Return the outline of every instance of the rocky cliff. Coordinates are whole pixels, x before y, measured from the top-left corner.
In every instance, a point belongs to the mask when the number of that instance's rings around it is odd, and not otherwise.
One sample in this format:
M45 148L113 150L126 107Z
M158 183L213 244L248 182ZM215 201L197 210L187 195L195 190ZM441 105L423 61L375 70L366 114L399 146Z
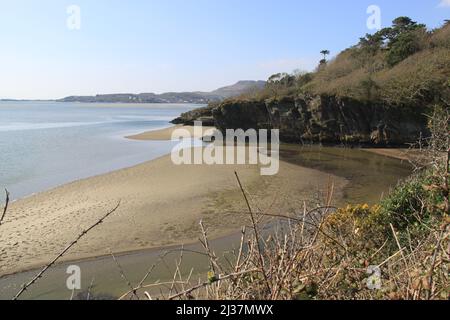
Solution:
M341 99L331 96L316 96L312 97L275 99L264 101L226 101L220 104L194 111L179 118L177 123L191 124L196 120L208 119L207 125L215 124L220 130L231 129L271 129L269 128L280 129L280 137L283 142L316 142L334 144L391 145L397 145L415 142L422 135L428 135L427 119L422 110L404 107L393 107L371 103L363 103L350 99Z
M212 115L212 111L214 107L215 106L211 105L206 107L195 109L191 111L184 113L179 117L175 119L170 123L175 124L180 124L192 126L192 124L193 126L195 121L201 121L204 127L205 126L213 126L215 125L215 121Z

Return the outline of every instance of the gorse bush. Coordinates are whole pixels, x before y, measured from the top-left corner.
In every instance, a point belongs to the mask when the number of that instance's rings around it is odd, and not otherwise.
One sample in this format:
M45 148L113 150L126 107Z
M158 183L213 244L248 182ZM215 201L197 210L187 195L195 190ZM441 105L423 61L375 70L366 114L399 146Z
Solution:
M412 228L419 225L429 224L430 219L437 217L442 218L442 210L437 209L444 203L444 196L440 191L433 187L440 183L439 178L433 175L431 171L426 172L415 175L395 188L388 197L381 202L381 210L383 213L380 217L379 223L386 224L392 224L400 231L404 231L408 228Z

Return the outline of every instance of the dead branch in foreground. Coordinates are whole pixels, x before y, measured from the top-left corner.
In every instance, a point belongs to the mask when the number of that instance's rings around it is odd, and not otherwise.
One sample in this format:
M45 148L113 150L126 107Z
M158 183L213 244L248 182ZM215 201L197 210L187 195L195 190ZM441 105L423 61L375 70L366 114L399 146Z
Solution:
M44 274L51 267L63 256L75 245L85 236L92 230L102 223L107 218L115 212L116 212L120 205L120 200L116 207L110 211L90 227L85 230L72 242L59 254L57 255L55 259L45 266L34 278L24 285L20 291L14 296L13 300L17 300L23 293L29 289L29 287L36 283Z
M189 289L172 296L168 297L168 300L174 300L181 297L188 296L193 292L200 289L211 285L211 281L207 281L207 282L202 283ZM216 279L216 282L224 281L231 278L236 277L242 276L246 274L258 272L261 270L257 269L251 269L253 270L248 270L232 274L227 275Z
M192 270L188 277L183 279L180 269L184 249L182 249L180 259L176 264L176 268L171 282L157 282L150 284L145 284L145 280L150 276L148 272L138 287L122 295L119 300L123 299L132 294L140 294L148 299L153 299L151 295L143 290L149 288L160 289L159 299L167 299L167 300L204 298L213 299L251 299L266 298L279 299L281 290L280 284L287 282L290 278L290 273L275 263L276 259L271 256L273 252L285 251L282 263L286 263L291 266L289 270L297 267L300 262L299 255L294 253L299 252L305 248L304 252L313 250L314 246L308 242L317 238L318 234L325 233L322 229L322 217L335 207L319 207L312 210L304 210L302 219L287 216L264 214L260 209L254 210L251 205L245 189L237 173L235 173L239 188L244 198L247 210L241 213L250 216L252 233L247 233L245 227L243 228L238 251L233 251L233 256L231 260L224 256L227 264L222 263L213 251L209 243L207 231L201 220L200 225L202 237L200 241L205 253L189 251L208 257L210 270L205 281L200 279L196 284L191 282ZM269 225L274 221L288 221L290 231L285 233L291 236L281 245L276 232L270 231L268 239L263 232L264 228L262 221L263 217ZM257 295L243 288L254 280L254 290L259 291ZM296 241L297 231L302 235L298 238L306 241ZM332 187L325 203L330 203L329 197L332 192ZM163 263L163 256L158 263ZM155 269L154 264L150 270ZM320 218L313 217L317 214ZM161 289L167 289L164 293Z
M6 188L5 191L6 195L5 204L2 215L0 219L0 227L3 223L4 221L4 217L5 218L9 203L10 199L10 194Z
M271 290L269 285L268 280L264 267L264 262L261 245L260 234L259 236L258 228L255 217L248 199L245 191L240 180L239 176L237 172L235 172L235 174L238 184L243 196L249 211L253 228L254 230L255 238L259 256L260 268L261 271L265 279L266 285L268 292L272 291Z
M184 247L180 249L175 249L166 251L160 254L156 262L150 267L145 275L139 283L137 287L123 294L118 300L123 300L131 294L137 294L140 290L150 288L165 286L172 286L175 284L180 284L189 285L189 282L184 281L168 282L161 283L161 282L150 284L145 284L146 282L151 276L156 267L163 263L166 257L174 253L180 253L181 255L184 253L190 253L195 254L201 256L209 257L208 253L205 253L198 251L186 249Z
M179 300L205 299L220 300L300 300L321 299L333 300L386 299L397 300L448 299L448 276L449 256L448 247L450 223L448 216L436 217L426 225L428 231L418 234L407 228L401 233L389 222L389 232L385 234L382 224L372 224L371 215L377 215L377 206L361 205L338 209L330 206L330 195L326 196L325 205L308 211L306 202L301 213L283 215L253 209L249 200L251 196L240 183L241 190L253 221L250 233L243 230L239 246L224 253L222 257L217 257L209 243L206 226L200 223L202 237L200 241L205 251L204 256L208 257L211 272L191 281L193 269L186 278L181 273L182 253L171 282L155 282L151 284L144 284L149 272L138 287L123 295L121 299L135 293L146 299ZM369 266L381 270L380 277L368 274ZM159 289L154 298L144 289ZM371 289L378 283L383 286L380 290Z
M110 254L112 257L120 273L122 279L126 282L128 287L130 288L133 295L137 300L140 300L138 295L136 294L136 290L134 290L134 288L129 279L126 275L122 267L118 261L115 255L111 252Z

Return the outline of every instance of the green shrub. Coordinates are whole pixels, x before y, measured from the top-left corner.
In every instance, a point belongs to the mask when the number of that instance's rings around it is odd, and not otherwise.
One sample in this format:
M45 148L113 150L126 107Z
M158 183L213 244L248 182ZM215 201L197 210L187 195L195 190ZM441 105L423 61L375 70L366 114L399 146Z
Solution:
M443 198L429 187L437 182L429 172L427 172L411 178L407 181L402 183L392 191L388 197L381 202L381 210L383 213L381 216L380 223L391 224L399 231L404 231L406 228L425 223L427 223L431 216L436 213L435 206L442 202Z

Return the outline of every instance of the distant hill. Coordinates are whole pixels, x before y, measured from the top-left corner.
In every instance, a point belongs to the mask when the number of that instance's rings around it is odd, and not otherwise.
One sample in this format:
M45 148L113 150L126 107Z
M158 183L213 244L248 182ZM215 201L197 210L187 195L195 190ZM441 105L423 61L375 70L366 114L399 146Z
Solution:
M249 93L249 91L260 90L264 89L265 85L266 85L266 81L240 81L236 83L236 84L218 89L210 93L213 95L220 96L224 98L236 97L240 95Z
M212 102L219 102L228 98L235 97L245 94L263 89L266 83L265 81L239 81L236 84L218 89L211 92L170 92L161 94L149 93L133 94L129 93L123 94L108 94L92 96L71 96L56 101L60 102L75 102L98 103L195 103L200 104Z

